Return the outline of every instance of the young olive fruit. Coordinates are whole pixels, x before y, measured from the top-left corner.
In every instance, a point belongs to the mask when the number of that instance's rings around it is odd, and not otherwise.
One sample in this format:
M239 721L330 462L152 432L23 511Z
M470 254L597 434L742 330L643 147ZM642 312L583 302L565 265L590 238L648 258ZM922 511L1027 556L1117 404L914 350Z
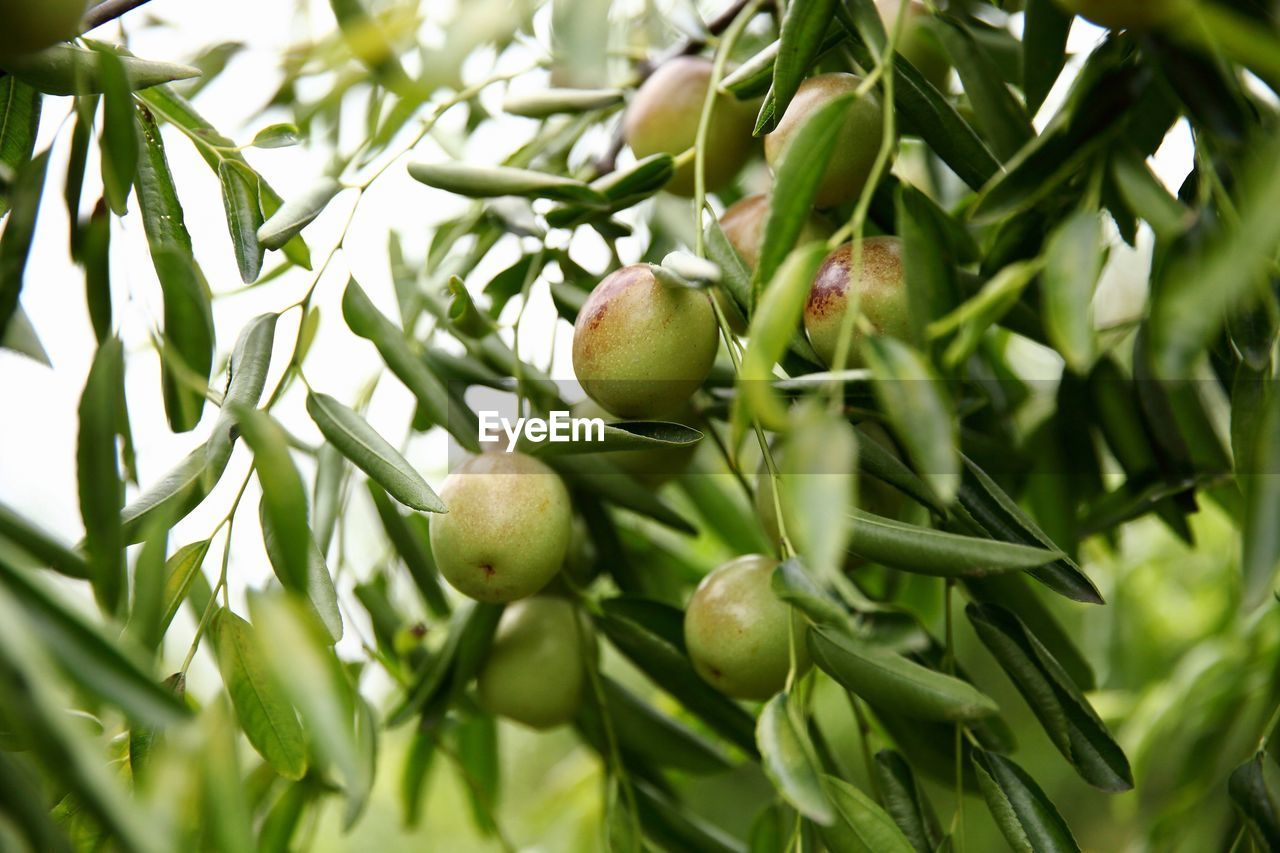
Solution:
M856 483L856 500L851 500L849 504L870 513L889 518L895 518L901 510L904 496L897 489L874 477L858 473ZM763 458L757 470L755 497L755 507L766 535L776 543L780 541L777 511L774 498L774 481ZM861 426L863 434L883 448L896 455L897 451L889 434L882 426L873 422L864 422ZM781 473L788 471L786 445L778 442L771 450L774 461ZM789 531L794 531L795 525L791 518L793 508L784 500L784 517ZM854 568L862 562L851 555L845 568ZM819 477L823 472L811 472Z
M930 14L924 4L913 0L877 0L876 4L887 29L891 32L898 21L898 16L905 12L908 16L898 48L899 53L913 65L933 86L941 91L946 91L951 67L950 60L938 36L929 27Z
M1059 6L1069 12L1077 14L1098 25L1112 29L1141 28L1155 26L1166 22L1185 12L1190 4L1185 0L1057 0Z
M85 13L87 4L85 0L0 0L0 66L6 60L36 52L75 37L79 32L81 20Z
M901 241L894 237L874 237L861 240L860 272L855 282L852 275L854 262L852 244L839 247L823 261L817 273L804 310L803 321L812 346L827 366L834 366L838 342L849 306L851 282L856 296L857 310L877 333L905 339L910 335L909 302L903 270ZM864 336L855 323L844 367L857 367L861 365L860 347Z
M710 373L718 346L717 326L708 295L703 291L661 284L645 263L621 268L603 279L592 292L577 315L571 356L576 376L589 396L611 413L622 418L652 418L677 414Z
M477 676L477 694L480 704L490 712L537 729L549 729L570 721L580 706L584 690L585 666L589 665L593 640L592 628L578 614L572 602L562 597L536 596L509 605L502 614L487 659Z
M446 479L440 494L449 512L433 516L430 523L430 546L443 576L457 591L483 602L510 602L533 594L545 586L563 565L571 534L572 514L568 491L557 474L539 460L521 453L484 453L463 463Z
M757 194L742 199L727 208L719 219L719 224L725 236L751 270L755 269L758 263L769 206L769 195ZM797 240L797 245L819 240L827 240L835 230L827 219L817 214L811 214L806 221Z
M816 206L822 209L858 198L870 175L880 147L883 131L883 109L875 92L866 92L850 104L831 157L820 183L815 199ZM807 118L833 99L856 90L862 79L850 73L827 73L811 77L802 82L775 129L765 136L765 157L770 167L776 170L783 153Z
M662 63L640 87L626 113L623 126L624 138L638 159L662 152L677 156L694 146L701 115L712 77L713 63L704 57L681 56ZM705 174L707 191L714 191L728 184L748 159L753 145L754 108L727 93L716 95L706 139ZM673 194L692 197L695 192L694 162L679 165L665 189Z
M687 470L699 446L695 443L676 447L617 451L599 454L600 457L643 484L653 488L659 487ZM607 423L618 420L596 402L589 398L574 405L571 412L575 418L601 418ZM695 416L691 406L686 403L679 413L664 419L694 427Z
M801 672L809 665L802 618L796 616L794 630L789 606L774 594L770 581L778 561L759 555L746 555L727 562L708 574L697 587L685 613L684 632L687 651L695 669L703 679L727 695L740 699L765 700L783 688L790 668L792 644Z

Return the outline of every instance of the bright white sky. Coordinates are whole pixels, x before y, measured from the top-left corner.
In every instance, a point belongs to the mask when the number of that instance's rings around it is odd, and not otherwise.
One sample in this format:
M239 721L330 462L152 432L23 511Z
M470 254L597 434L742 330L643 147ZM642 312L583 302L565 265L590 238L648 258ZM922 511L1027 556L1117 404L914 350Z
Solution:
M22 301L54 364L53 371L0 349L0 498L71 541L81 536L75 477L76 408L94 346L84 301L82 274L67 257L68 230L61 194L69 127L61 124L68 100L48 98L40 145L54 141L55 153ZM391 169L366 197L347 243L351 250L335 262L316 293L323 320L305 370L317 389L348 400L379 368L372 346L347 331L337 303L350 271L384 312L396 317L385 252L389 230L399 230L412 257L423 255L432 224L463 208L457 200L411 181L401 165ZM223 0L217 3L152 0L150 14L178 25L139 32L130 45L140 57L183 61L216 42L242 40L250 46L195 103L219 130L245 143L264 125L289 119L283 114L245 124L281 78L277 63L287 45L310 34L300 30L294 4L280 0ZM116 318L129 351L128 394L143 486L156 480L208 434L210 411L195 432L175 436L168 431L159 399L158 361L149 349L147 332L160 315L159 294L139 219L132 214L113 228L113 284ZM169 130L165 136L197 257L217 294L240 289L216 178L183 137ZM309 283L309 274L298 272L246 293L215 300L220 364L240 328L250 317L291 303ZM246 152L252 162L286 198L304 188L325 167L326 154L303 147ZM249 491L238 518L231 572L244 581L257 583L269 576L256 523L257 492ZM214 498L175 529L171 548L205 537L223 513L247 466L242 450L236 454ZM1131 315L1144 286L1145 260L1117 251L1104 288L1124 298L1105 298L1108 317ZM394 379L380 384L368 418L393 444L402 442L412 410L412 400ZM521 349L545 365L557 322L547 294L541 290L523 320ZM1169 136L1156 170L1175 189L1190 169L1190 141L1184 126ZM305 232L316 258L324 257L352 203L344 194ZM468 150L467 157L490 162L509 152L533 124L516 118L494 128L484 149ZM413 439L406 451L437 487L446 465L444 438L437 435ZM359 576L380 554L373 518L357 526L347 552L362 557L353 568ZM277 410L283 421L305 440L320 440L302 409L300 395L292 394ZM333 25L327 2L310 2L311 34L330 33ZM567 376L570 329L563 323L554 335L558 376ZM1086 53L1100 31L1078 23L1070 47ZM281 321L276 353L290 346L298 317L296 310ZM584 243L586 265L599 271L604 261ZM516 257L509 247L488 269L493 272ZM427 160L445 156L429 141L420 152ZM502 93L494 87L485 102L497 113ZM1051 99L1050 107L1061 98L1068 72ZM358 134L362 108L349 111ZM488 73L468 65L468 80ZM85 204L98 179L90 173ZM222 551L217 542L205 571ZM180 658L186 644L166 651Z

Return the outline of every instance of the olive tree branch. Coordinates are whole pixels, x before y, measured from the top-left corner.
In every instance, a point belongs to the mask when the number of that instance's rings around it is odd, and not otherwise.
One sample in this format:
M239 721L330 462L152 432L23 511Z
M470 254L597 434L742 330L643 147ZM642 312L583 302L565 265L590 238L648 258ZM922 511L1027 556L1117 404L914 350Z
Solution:
M81 23L81 32L86 33L104 24L117 19L131 11L149 2L149 0L104 0L87 11Z

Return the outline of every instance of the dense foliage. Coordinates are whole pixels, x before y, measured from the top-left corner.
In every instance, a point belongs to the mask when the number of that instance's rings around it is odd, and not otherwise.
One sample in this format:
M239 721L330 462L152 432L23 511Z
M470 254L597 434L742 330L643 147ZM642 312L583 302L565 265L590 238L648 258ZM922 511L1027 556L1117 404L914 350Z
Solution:
M66 216L96 347L79 400L75 466L83 539L65 542L16 500L0 505L0 849L245 850L390 846L644 850L1187 850L1280 848L1276 771L1280 651L1280 396L1271 384L1280 319L1280 19L1264 0L905 2L741 0L727 7L595 0L339 1L308 11L312 33L280 59L279 80L241 138L214 129L196 107L241 47L217 44L196 57L137 58L111 22L182 27L180 4L149 20L139 1L0 3L0 346L0 365L50 361L23 294L53 284L29 276L32 242L52 217ZM442 222L399 210L385 250L391 288L356 281L352 237L388 180L407 173L447 212ZM240 283L206 279L183 205L216 204L176 180L170 151L191 148L216 176ZM517 453L480 452L481 408L515 416L567 411L608 420L597 441L518 441ZM145 355L121 338L128 299L111 258L144 241L163 313L149 321ZM353 384L312 368L317 337L336 334L378 355L379 372L348 400L324 391ZM140 386L189 451L163 476L134 449ZM304 192L277 194L258 157L281 147L329 163ZM218 301L252 291L276 306L237 329L221 323ZM372 416L379 385L413 397L411 423ZM522 346L539 305L555 309L547 352ZM409 462L428 439L448 434L449 476L440 442L428 467ZM1170 140L1187 140L1180 186L1168 183ZM187 516L215 519L199 537L173 534ZM151 385L124 382L158 354ZM252 560L271 570L265 584L236 571ZM1087 29L1090 51L1067 54Z

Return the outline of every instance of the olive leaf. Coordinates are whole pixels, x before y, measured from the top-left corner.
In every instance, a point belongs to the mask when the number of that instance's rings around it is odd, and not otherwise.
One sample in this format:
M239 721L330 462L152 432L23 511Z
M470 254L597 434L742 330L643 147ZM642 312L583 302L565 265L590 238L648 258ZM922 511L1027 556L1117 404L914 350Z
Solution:
M1056 747L1087 782L1105 791L1124 791L1133 787L1133 779L1126 756L1076 685L1044 646L1026 628L1016 615L995 604L968 604L966 612L978 635L1018 688Z
M829 849L855 851L859 853L910 853L913 849L910 842L889 816L873 799L856 787L837 777L827 776L824 780L837 813L837 820L831 827L820 827L819 832Z
M991 814L1011 849L1025 853L1069 853L1080 849L1065 821L1037 783L1024 770L1011 760L994 752L975 750L971 759L976 770L979 788Z
M756 736L764 770L785 800L808 818L822 825L830 825L836 817L823 789L813 747L803 729L797 727L786 693L779 693L766 703L757 721Z

